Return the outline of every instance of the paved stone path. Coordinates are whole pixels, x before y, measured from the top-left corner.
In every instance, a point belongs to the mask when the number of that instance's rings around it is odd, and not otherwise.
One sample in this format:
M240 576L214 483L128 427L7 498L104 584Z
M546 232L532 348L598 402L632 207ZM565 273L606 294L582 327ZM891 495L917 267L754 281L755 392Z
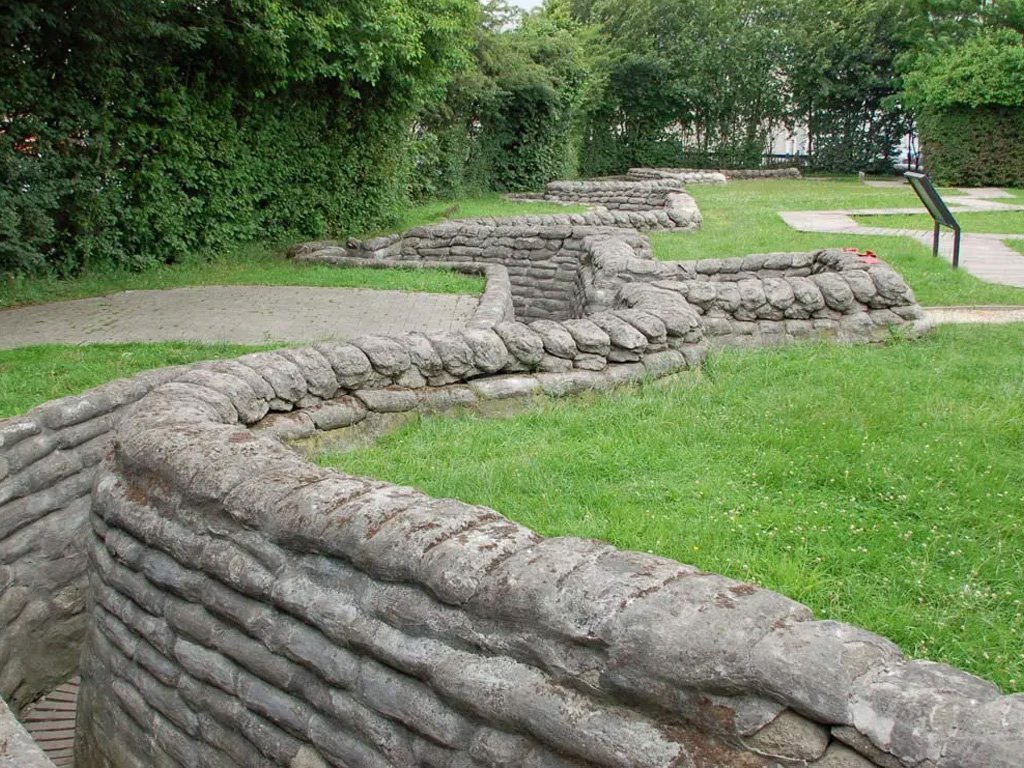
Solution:
M474 311L479 300L477 296L355 289L267 286L208 286L162 290L130 291L95 298L72 300L0 310L0 349L47 343L93 343L178 340L256 344L278 341L303 342L348 338L371 333L398 334L410 331L445 331L462 327Z
M992 306L939 307L925 308L926 314L931 321L937 324L996 324L1024 322L1024 307Z
M1006 244L1007 240L1024 239L1024 234L1000 234L964 233L961 237L960 266L968 272L987 282L1024 287L1024 254ZM778 213L788 225L799 231L879 236L900 236L911 237L931 248L933 235L931 231L863 226L853 219L854 215L865 216L899 214L921 214L923 208L889 208L884 209L831 210L827 211L783 211ZM964 194L946 197L953 213L987 211L1024 211L1024 206L999 202L992 198L1010 196L1001 189L983 188L958 190ZM954 239L952 233L944 229L940 239L939 254L951 260Z

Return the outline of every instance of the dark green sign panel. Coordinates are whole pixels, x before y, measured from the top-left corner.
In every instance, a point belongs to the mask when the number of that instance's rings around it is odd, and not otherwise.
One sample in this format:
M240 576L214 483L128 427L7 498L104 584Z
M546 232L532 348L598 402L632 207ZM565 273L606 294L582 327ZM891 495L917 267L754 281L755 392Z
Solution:
M952 260L953 269L958 268L960 247L961 229L958 223L928 177L923 174L915 172L905 172L905 176L934 221L933 240L933 256L938 256L940 226L946 226L954 231L954 244Z

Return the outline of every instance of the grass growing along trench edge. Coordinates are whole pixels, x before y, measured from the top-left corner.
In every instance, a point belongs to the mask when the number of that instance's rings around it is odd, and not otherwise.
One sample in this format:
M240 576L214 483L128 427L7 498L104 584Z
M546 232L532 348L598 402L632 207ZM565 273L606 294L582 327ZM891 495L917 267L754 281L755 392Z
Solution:
M894 207L922 207L909 186L879 188L866 186L855 179L814 179L798 180L731 180L727 185L694 185L686 189L697 201L703 216L702 229L689 233L656 232L649 236L657 258L663 260L689 260L705 258L725 258L757 253L818 250L824 248L854 247L872 251L902 274L923 306L1002 305L1024 305L1024 289L983 282L964 270L953 270L946 261L932 257L928 247L908 237L796 232L779 217L778 211L823 210ZM1024 252L1024 241L1006 241Z
M761 351L727 351L714 354L703 374L618 393L547 404L509 420L432 419L388 437L376 449L328 460L349 469L492 506L545 533L595 536L632 549L648 550L770 587L811 605L820 616L850 621L895 639L912 655L940 659L994 680L1008 690L1024 690L1021 592L1024 544L1018 516L1024 505L1021 371L1024 367L1024 325L1001 328L942 328L928 339L881 348L817 346ZM872 188L845 180L731 182L727 187L691 187L705 214L705 229L697 234L657 234L652 238L659 258L689 259L838 246L870 248L902 272L925 304L1024 303L1024 290L986 285L931 258L926 248L906 238L873 238L795 233L780 220L776 210L914 205L910 190ZM0 418L144 369L217 357L233 357L262 347L169 343L86 346L51 345L0 352ZM225 259L194 268L206 275L268 269L266 251L247 264ZM410 212L406 227L453 214L451 204L438 203ZM192 265L146 275L150 287L172 287ZM489 200L480 208L465 207L461 216L502 215L488 205L515 205ZM267 272L269 282L293 283Z
M544 402L511 418L424 417L358 452L322 456L323 465L423 489L429 494L489 506L543 534L594 537L627 549L651 552L771 588L809 605L818 617L852 622L895 640L910 656L941 660L992 680L1008 691L1024 691L1024 333L1024 324L992 327L941 327L929 338L880 346L809 345L767 350L725 350L712 354L703 373L610 394Z
M296 263L285 258L282 245L253 243L241 245L235 250L210 257L184 254L178 264L156 266L139 271L93 269L73 278L29 278L0 274L0 309L31 303L96 296L127 290L154 290L199 285L283 285L416 291L481 294L485 284L483 278L442 269L381 269ZM551 203L510 201L495 193L452 201L431 202L410 207L392 231L398 231L448 218L469 218L583 211L581 206L563 206Z

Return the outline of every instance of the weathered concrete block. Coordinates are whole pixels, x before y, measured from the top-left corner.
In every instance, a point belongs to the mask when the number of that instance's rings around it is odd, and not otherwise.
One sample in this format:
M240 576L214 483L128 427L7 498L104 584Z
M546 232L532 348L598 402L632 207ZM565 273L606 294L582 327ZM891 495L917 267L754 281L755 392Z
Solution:
M571 319L563 322L562 327L571 335L576 346L581 352L606 357L611 348L611 339L607 332L591 320L585 319Z
M424 335L417 333L411 333L399 338L400 343L405 346L410 356L411 365L417 369L423 377L432 377L441 374L444 370L443 362L429 341Z
M501 337L494 330L476 329L469 329L461 332L465 341L472 353L473 364L475 368L484 373L495 373L505 367L509 358L509 353Z
M766 278L764 281L764 290L767 301L772 307L783 310L788 309L796 301L794 292L788 281L784 279L774 278Z
M473 351L461 333L446 332L427 335L427 337L437 353L443 364L446 372L457 378L468 378L476 371Z
M825 301L820 290L815 282L809 278L791 278L788 283L793 290L796 301L804 307L807 311L812 312L825 308Z
M575 358L579 353L573 337L570 333L562 324L547 320L536 320L530 324L530 328L541 336L545 350L551 355L571 360Z
M861 678L853 683L850 699L851 726L868 737L874 746L909 763L929 761L936 765L944 764L947 740L953 734L974 725L980 708L1000 698L998 687L990 683L945 665L924 661L910 661ZM987 764L994 766L1011 764L1003 760ZM955 761L945 763L950 766L963 763ZM919 727L925 722L930 726L926 730ZM995 749L991 753L994 758L1001 750ZM1018 749L1022 742L1016 738Z
M467 386L444 386L442 387L433 387L420 391L418 395L420 402L420 411L429 412L445 411L452 408L473 406L477 401L476 394Z
M363 420L367 413L367 409L363 402L355 397L346 396L322 403L305 410L318 430L331 430L350 426Z
M601 313L590 317L592 321L608 334L612 346L635 353L642 353L648 346L647 338L628 323L609 313Z
M374 370L368 357L360 348L350 344L331 342L326 342L313 346L331 365L337 377L338 384L342 388L350 391L361 388L374 380Z
M826 272L813 275L809 278L817 285L820 290L826 306L839 312L844 312L852 307L855 299L853 291L845 280L836 274Z
M744 744L758 754L786 761L795 761L814 762L820 759L825 753L830 741L828 729L816 723L807 720L786 709L760 730L744 739Z
M613 315L623 320L642 333L651 345L666 343L668 333L666 323L657 315L638 309L614 310Z
M410 352L398 340L383 336L371 336L358 337L351 342L360 349L366 356L375 371L380 374L391 379L395 379L408 370L412 363Z
M801 621L770 632L752 645L750 661L758 673L754 689L773 695L798 712L819 722L842 724L853 723L849 695L857 679L871 670L897 663L902 657L897 647L884 638L848 625L829 621ZM799 665L792 664L793 657L802 659Z
M281 356L293 362L302 373L307 383L307 389L313 395L320 398L329 399L337 394L339 387L337 376L333 370L332 365L325 356L312 348L296 349L284 349L279 351Z
M364 390L357 390L354 394L366 407L370 411L380 413L395 413L413 410L417 407L419 400L415 392L402 388L395 388Z
M530 396L539 392L541 388L540 382L533 376L524 376L510 375L476 380L470 383L469 388L480 398L486 400L505 399L509 398Z
M308 384L301 370L291 361L275 352L261 352L242 356L236 361L250 367L269 383L278 398L288 402L295 402L302 398L308 391Z

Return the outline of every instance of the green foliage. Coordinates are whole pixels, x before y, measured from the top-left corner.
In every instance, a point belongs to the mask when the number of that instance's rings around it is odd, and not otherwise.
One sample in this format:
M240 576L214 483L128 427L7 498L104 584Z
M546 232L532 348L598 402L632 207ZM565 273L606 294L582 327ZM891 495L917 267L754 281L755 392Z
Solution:
M87 266L173 262L187 253L211 253L242 239L338 234L385 223L400 211L410 164L408 135L413 113L427 99L437 97L453 69L461 64L477 12L473 0L363 0L342 4L321 0L260 0L196 5L183 0L155 3L103 0L88 4L20 0L0 23L0 272L76 272Z
M904 0L774 0L636 0L627 4L613 0L571 0L576 17L600 27L602 48L593 54L600 75L601 93L589 106L582 166L586 174L618 173L633 165L678 165L724 167L758 167L774 130L799 124L809 129L812 161L820 170L845 171L890 167L895 145L910 126L905 113L889 102L900 86L894 62L908 44L907 28L915 12Z
M984 30L962 44L943 52L922 55L917 61L915 69L905 77L905 96L909 103L922 109L941 110L964 107L996 106L1011 107L1024 107L1024 42L1020 33L1010 29L998 28Z
M385 290L424 291L436 293L481 293L485 282L482 277L435 269L386 269L366 267L338 267L329 265L300 263L283 257L281 247L260 243L252 243L239 247L232 247L210 258L189 257L173 265L160 265L141 271L118 267L89 269L71 278L12 276L0 282L0 309L18 305L103 295L125 290L158 290L197 285L286 285L332 287L361 287ZM492 193L484 197L451 199L404 208L393 231L399 231L448 219L509 216L550 213L575 213L585 210L585 206L566 206L550 203L513 201ZM375 233L359 233L359 237L370 236Z
M619 172L632 165L675 165L712 158L719 165L742 166L759 165L773 123L784 115L784 91L778 65L779 56L777 4L753 0L640 0L628 4L611 0L595 0L591 3L571 3L579 17L598 26L609 51L596 59L602 69L603 92L590 105L583 156L585 173Z
M910 119L894 99L900 88L896 62L908 45L908 31L914 28L917 10L903 0L859 0L855 2L835 2L824 0L791 0L785 7L787 37L784 64L792 107L790 119L807 125L813 167L828 172L890 171L899 141L911 128Z
M926 166L933 177L942 183L961 185L999 185L1020 186L1024 181L1024 3L1014 1L987 5L966 16L968 31L954 34L945 26L939 26L934 38L935 49L926 49L910 62L903 97L915 112Z
M961 186L1024 186L1024 107L983 106L975 108L965 107L923 111L918 114L918 124L923 154L930 174L938 183Z
M577 157L577 120L590 78L579 25L560 12L525 14L494 0L485 6L485 19L477 38L474 64L453 81L442 104L432 106L421 114L417 136L417 170L411 191L418 197L451 196L488 190L509 191L536 190L552 179L575 176Z

